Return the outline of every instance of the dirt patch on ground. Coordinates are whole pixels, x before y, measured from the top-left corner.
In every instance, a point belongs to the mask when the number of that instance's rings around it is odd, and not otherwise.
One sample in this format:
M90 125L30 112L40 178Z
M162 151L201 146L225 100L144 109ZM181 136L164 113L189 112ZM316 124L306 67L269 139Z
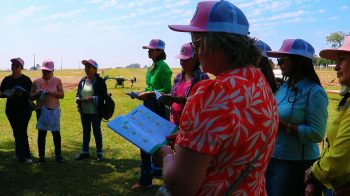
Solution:
M321 74L319 73L318 75L322 85L324 88L329 87L339 87L341 86L335 73L321 73Z
M72 90L77 88L79 83L82 78L81 74L80 76L57 76L61 79L63 86L64 91L72 91Z

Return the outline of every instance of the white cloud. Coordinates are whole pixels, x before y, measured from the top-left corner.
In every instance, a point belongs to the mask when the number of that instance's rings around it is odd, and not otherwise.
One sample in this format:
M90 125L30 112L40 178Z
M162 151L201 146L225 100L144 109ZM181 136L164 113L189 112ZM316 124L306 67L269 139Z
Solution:
M91 0L89 1L85 2L87 3L97 3L103 1L101 0Z
M333 17L329 18L329 20L336 20L340 18L338 17Z
M21 18L28 17L32 15L35 11L43 9L47 7L48 6L42 6L38 7L33 6L29 7L25 9L18 11L20 12L13 15L12 14L8 20L10 22L19 20Z
M343 6L337 9L342 10L348 9L348 7L347 6Z
M324 13L326 11L321 9L320 8L319 13Z
M103 6L104 7L112 7L116 5L117 4L117 0L110 0L106 2L105 2Z
M122 38L122 35L125 33L117 32L119 33L110 34L105 36L105 38L116 41Z
M292 20L284 20L282 21L286 23L295 22L299 22L304 20L301 18L296 18Z
M74 10L67 13L60 13L52 15L47 18L44 18L41 20L45 21L50 19L65 18L70 18L77 14L85 11L85 8L82 9Z
M165 8L172 8L180 6L183 6L191 2L189 1L191 0L181 0L183 1L179 1L173 4L169 4L169 3L164 5Z
M258 4L259 8L255 9L250 9L252 10L250 13L248 12L247 16L256 16L260 15L264 13L266 13L266 11L273 12L283 11L292 5L291 4L292 1L288 0L290 1L285 0L287 1L277 1L271 2L271 4L266 3L264 4ZM255 4L255 2L254 1L251 5ZM244 5L247 6L249 5Z
M244 3L236 6L240 8L250 7L256 4L258 4L258 5L263 3L271 1L272 0L255 0L253 1L248 3Z
M285 18L290 17L295 17L301 15L305 13L305 11L301 10L300 10L296 12L283 13L278 15L275 15L267 19L268 20L273 20Z
M150 10L138 9L138 10L140 14L143 14L156 11L157 9L153 7L153 8L148 9Z
M136 4L133 2L131 2L128 4L128 8L130 8L134 6Z
M63 26L64 23L62 22L58 22L60 23L56 23L45 26L45 29L49 31L53 31L61 29L61 30L64 29L68 28L69 26L70 25L66 26Z

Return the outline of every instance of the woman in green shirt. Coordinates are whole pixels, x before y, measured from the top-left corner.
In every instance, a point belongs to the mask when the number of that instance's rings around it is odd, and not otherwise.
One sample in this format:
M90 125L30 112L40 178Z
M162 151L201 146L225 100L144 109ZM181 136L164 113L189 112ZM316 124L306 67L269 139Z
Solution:
M172 72L169 67L164 61L166 58L166 53L164 52L165 46L164 40L156 39L152 39L149 46L143 46L143 49L148 49L148 55L153 61L152 67L149 67L146 76L146 81L147 87L145 88L145 92L140 93L138 97L139 100L143 100L144 106L154 112L163 117L160 111L162 105L156 100L154 89L161 93L169 94L172 86L171 81ZM131 188L134 190L142 190L150 187L153 185L152 182L153 177L157 178L162 178L162 172L161 168L154 167L154 166L151 160L151 156L141 150L141 176L138 182Z

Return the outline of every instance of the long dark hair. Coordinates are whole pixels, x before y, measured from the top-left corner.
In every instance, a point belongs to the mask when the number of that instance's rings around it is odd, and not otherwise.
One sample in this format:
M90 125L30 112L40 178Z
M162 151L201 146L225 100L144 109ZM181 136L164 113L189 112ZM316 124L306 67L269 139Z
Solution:
M288 55L292 61L293 67L289 76L290 79L288 84L294 87L296 85L292 83L292 80L296 81L299 78L303 78L307 77L310 81L314 82L321 86L322 86L320 82L319 78L316 73L313 66L312 59L298 55ZM298 75L301 74L301 76Z
M263 56L262 57L258 66L256 67L259 68L260 68L262 72L269 84L271 88L273 93L276 93L277 89L277 84L272 68L274 66L269 59Z
M198 60L196 60L196 63L194 67L194 71L193 69L194 72L198 70L199 68L200 70L200 61Z
M155 63L161 60L165 60L167 55L166 55L165 51L161 49L157 49L157 51L162 51L162 53L158 55L158 56ZM150 69L150 74L153 74L154 68L155 70L155 65L153 65Z

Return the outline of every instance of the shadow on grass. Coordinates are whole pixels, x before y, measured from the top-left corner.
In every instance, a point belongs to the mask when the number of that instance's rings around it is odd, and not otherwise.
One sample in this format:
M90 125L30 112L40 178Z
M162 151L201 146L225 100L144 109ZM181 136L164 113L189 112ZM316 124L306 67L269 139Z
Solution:
M103 162L97 162L94 147L92 144L91 146L90 158L85 160L75 160L74 158L81 150L81 143L73 141L67 141L71 146L62 146L62 155L65 159L65 163L57 163L53 152L46 153L46 163L43 165L37 165L38 157L33 157L34 164L26 164L13 160L14 152L14 142L5 142L0 144L0 195L154 195L159 186L155 186L145 191L137 192L131 190L131 186L136 183L140 174L139 170L140 160L130 159L118 159L119 149L108 150L108 155ZM92 143L95 143L92 137Z

